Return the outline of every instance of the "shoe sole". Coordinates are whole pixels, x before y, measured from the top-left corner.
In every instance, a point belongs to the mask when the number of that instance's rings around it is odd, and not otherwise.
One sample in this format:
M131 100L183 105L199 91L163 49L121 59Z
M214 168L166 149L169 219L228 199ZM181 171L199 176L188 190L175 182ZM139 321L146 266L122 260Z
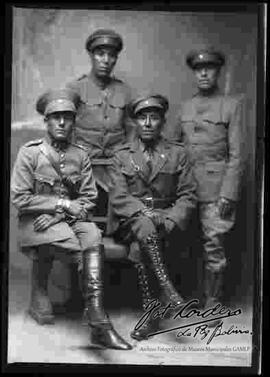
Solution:
M134 335L136 334L131 333L130 336L131 338L136 340L139 341L148 340L148 336L142 337Z

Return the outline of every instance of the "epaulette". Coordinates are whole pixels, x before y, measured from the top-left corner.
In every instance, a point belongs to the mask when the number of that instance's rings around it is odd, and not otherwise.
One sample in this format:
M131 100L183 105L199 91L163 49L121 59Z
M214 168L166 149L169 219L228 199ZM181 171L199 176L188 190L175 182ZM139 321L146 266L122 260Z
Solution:
M88 152L88 148L86 146L79 144L76 143L72 143L70 144L81 149L87 152Z
M43 139L36 139L38 140L33 140L26 143L24 146L27 147L38 145L41 145L39 144L43 143Z

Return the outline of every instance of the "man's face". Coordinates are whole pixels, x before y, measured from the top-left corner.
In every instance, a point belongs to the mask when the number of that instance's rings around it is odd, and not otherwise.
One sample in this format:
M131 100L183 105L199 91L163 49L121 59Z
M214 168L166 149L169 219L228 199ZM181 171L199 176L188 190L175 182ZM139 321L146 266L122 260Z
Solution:
M73 126L75 121L75 115L73 112L69 111L58 111L60 112L56 112L49 114L45 119L46 124L47 122L47 129L49 134L54 140L59 141L66 141L69 137L71 135Z
M152 142L156 140L159 136L161 132L163 126L165 122L165 118L161 112L154 108L148 108L150 109L145 109L137 113L136 118L135 118L138 129L139 136L143 142Z
M199 90L206 91L210 90L217 86L217 82L219 77L220 72L220 68L212 64L206 63L208 64L202 64L195 67L194 70L197 86Z
M96 77L97 76L103 78L109 77L117 61L118 56L116 51L115 48L108 46L102 46L94 49L94 51L90 54L92 62L92 71Z

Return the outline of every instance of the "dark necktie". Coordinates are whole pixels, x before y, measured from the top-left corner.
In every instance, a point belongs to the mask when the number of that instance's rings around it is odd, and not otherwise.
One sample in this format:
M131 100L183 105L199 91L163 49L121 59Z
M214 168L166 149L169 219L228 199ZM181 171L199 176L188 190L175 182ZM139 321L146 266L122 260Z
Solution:
M145 151L147 167L148 167L148 176L151 176L153 167L153 151L149 149L146 149Z

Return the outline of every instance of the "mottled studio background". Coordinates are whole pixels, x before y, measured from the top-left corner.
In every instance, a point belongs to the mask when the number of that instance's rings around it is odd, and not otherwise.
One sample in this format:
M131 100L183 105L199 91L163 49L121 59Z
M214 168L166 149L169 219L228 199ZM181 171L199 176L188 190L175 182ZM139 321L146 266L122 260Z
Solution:
M185 57L189 50L200 46L206 42L223 50L227 57L227 65L222 73L221 86L228 93L244 93L246 98L245 125L246 135L244 141L247 161L241 202L239 208L237 223L228 252L230 263L230 279L232 292L241 299L251 296L252 288L252 258L254 251L254 180L256 109L256 64L257 16L249 13L233 13L223 14L147 11L76 10L32 9L25 9L14 7L13 30L12 102L11 165L19 147L22 143L41 136L41 132L36 129L41 119L35 112L34 105L37 97L48 88L60 86L90 70L89 58L84 48L86 38L97 28L113 28L124 37L124 49L120 55L115 70L115 75L124 80L136 91L150 87L168 96L170 101L167 135L173 136L177 108L180 101L189 98L194 91L191 73L185 64ZM26 258L17 252L15 211L11 207L10 232L10 262L15 271L28 270L29 264Z

